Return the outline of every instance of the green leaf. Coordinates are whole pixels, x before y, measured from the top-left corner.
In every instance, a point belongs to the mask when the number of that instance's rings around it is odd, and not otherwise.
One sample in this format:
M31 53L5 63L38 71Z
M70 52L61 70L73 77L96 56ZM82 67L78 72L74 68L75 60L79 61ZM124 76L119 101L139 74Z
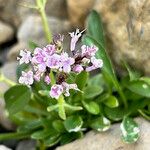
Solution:
M28 45L30 49L34 50L35 48L39 47L38 44L34 42L29 40Z
M111 96L108 97L104 102L105 105L111 108L114 108L119 106L119 103L117 98L116 97L111 95Z
M81 132L73 132L69 133L66 133L61 136L61 142L60 140L61 145L63 145L71 142L76 139L78 139L82 137L83 137L83 133Z
M95 119L91 121L90 127L93 129L94 129L101 132L107 131L110 127L111 123L110 122L106 117L102 116L100 117Z
M30 88L26 87L28 86L22 85L18 85L11 87L4 95L4 96L6 104L6 108L7 108L10 114L11 115L12 115L18 112L23 110L23 109L28 103L31 97L31 92Z
M145 81L138 80L136 81L132 81L130 82L126 85L128 89L132 91L133 92L146 97L150 97L150 85L145 82Z
M124 61L124 63L123 61L124 65L126 68L128 72L130 80L131 81L137 80L140 76L138 72L133 71L129 65Z
M81 72L81 73L77 75L76 80L77 81L75 81L79 89L82 90L85 86L87 82L88 77L88 73L84 71Z
M94 10L93 9L88 17L87 22L87 33L91 36L96 40L100 42L101 42L102 46L105 47L104 33L103 30L102 22L99 14Z
M64 122L64 125L67 131L70 132L76 132L80 131L83 124L83 121L81 117L79 116L72 116L68 117Z
M88 102L82 101L83 105L89 113L96 115L100 113L100 109L99 105L95 102L94 101Z
M87 86L84 90L84 96L86 99L90 99L95 97L99 95L103 92L103 88L100 86L92 85L94 86L90 85L92 86Z
M145 82L150 85L150 77L142 77L139 79Z
M139 137L139 132L140 132L138 124L131 118L127 117L124 117L123 121L120 126L122 133L122 138L124 142L129 143L133 143L137 141Z
M52 125L56 131L60 132L64 132L65 130L65 128L63 122L60 120L57 120L53 121Z
M43 130L45 129L34 132L31 136L32 139L34 139L38 140L43 139L47 137L51 134L50 132L52 131L48 130Z
M106 83L102 74L98 74L92 77L88 80L88 85L91 86L96 85L97 86L101 86L101 87L105 85L106 85Z
M122 118L123 120L123 118L126 114L127 113L125 109L120 107L112 108L110 108L106 106L104 108L105 115L108 116L106 117L114 121L120 121Z
M57 144L60 140L61 138L59 134L54 134L56 135L50 136L44 139L44 145L50 147Z

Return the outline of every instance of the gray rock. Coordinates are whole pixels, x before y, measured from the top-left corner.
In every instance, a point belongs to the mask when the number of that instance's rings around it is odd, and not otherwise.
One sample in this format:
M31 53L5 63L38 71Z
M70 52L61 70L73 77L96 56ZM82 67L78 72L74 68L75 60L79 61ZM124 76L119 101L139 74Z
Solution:
M26 43L30 40L34 41L34 42L43 45L41 44L46 44L45 38L44 37L44 33L42 24L41 19L40 17L35 15L32 15L30 16L24 21L19 29L18 34L17 36L19 41L21 42L25 42ZM69 31L70 27L70 25L68 21L64 21L57 18L52 17L48 17L48 22L50 27L53 34L58 33L62 33L66 31Z
M5 109L5 102L3 98L1 96L0 101L0 124L5 128L9 130L13 130L15 127L8 118L7 113ZM17 66L16 62L11 62L13 63L9 63L5 65L3 65L5 66L1 68L2 73L9 79L13 81L16 81L16 66ZM0 93L3 94L10 86L7 84L3 82L0 82Z
M68 16L67 8L67 4L66 0L48 0L46 6L46 12L48 16L54 16L62 19L63 18L67 18Z
M3 145L0 145L0 150L13 150Z
M141 135L139 139L136 143L132 144L126 144L122 142L120 137L121 133L119 129L120 128L120 124L114 124L109 131L102 133L91 131L85 135L86 136L82 139L77 140L69 144L56 148L56 150L149 150L150 148L150 139L149 141L150 133L150 122L147 121L141 118L136 119L136 120L140 127L141 132L140 135Z
M108 43L108 49L111 56L116 65L120 65L122 59L125 60L131 65L135 68L140 70L144 72L145 74L150 75L150 50L149 52L150 46L150 16L149 14L150 0L130 0L126 1L122 0L112 0L114 1L106 0L101 0L101 2L97 1L96 5L95 3L95 8L101 15L105 25L105 30L108 40L107 45Z
M20 142L19 143L17 146L16 150L35 150L36 145L36 141L32 140L24 140Z
M16 61L17 60L17 56L19 56L19 53L21 49L27 49L28 48L27 43L21 42L14 45L14 46L10 48L9 52L7 54L7 60L10 61Z
M0 44L2 44L6 42L11 40L12 39L14 35L14 31L12 27L9 25L1 21L0 22L0 36L1 34L0 39Z

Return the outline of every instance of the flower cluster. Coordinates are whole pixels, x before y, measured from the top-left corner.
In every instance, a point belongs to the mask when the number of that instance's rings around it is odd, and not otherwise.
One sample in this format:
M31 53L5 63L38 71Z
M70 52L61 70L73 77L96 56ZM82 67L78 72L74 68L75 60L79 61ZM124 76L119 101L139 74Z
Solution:
M56 84L51 85L50 96L53 98L58 99L61 94L65 94L63 95L68 96L70 95L69 91L70 89L79 90L76 84L70 84L66 83L67 76L68 76L70 72L81 73L79 72L86 71L88 72L94 70L103 66L103 61L100 59L96 59L95 55L98 49L95 45L90 46L84 45L81 46L81 50L76 50L76 44L80 37L81 37L83 30L81 33L78 28L75 32L69 33L71 37L70 50L70 56L69 53L68 53L63 50L63 36L59 35L58 35L53 38L53 42L43 48L39 48L39 47L35 48L33 53L27 50L21 50L20 53L20 57L17 58L21 64L25 63L26 64L31 64L31 65L33 69L26 72L22 71L22 75L19 79L19 83L28 85L32 85L34 81L39 81L43 78L46 84L50 84L51 83L50 72L56 72L57 79L56 80Z

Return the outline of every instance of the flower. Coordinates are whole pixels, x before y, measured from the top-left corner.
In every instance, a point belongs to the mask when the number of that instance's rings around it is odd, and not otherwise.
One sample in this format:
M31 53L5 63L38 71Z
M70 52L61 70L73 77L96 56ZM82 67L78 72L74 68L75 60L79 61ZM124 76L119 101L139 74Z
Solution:
M58 99L63 92L63 88L62 85L54 84L51 88L50 92L50 96L53 98Z
M76 84L69 84L65 82L63 82L62 85L64 89L64 95L68 97L69 96L70 96L69 90L72 89L79 91L80 91L77 86Z
M62 53L60 58L61 62L61 66L60 71L62 70L66 73L69 73L71 70L71 65L73 65L75 61L74 58L68 57L68 54L66 53Z
M50 75L46 75L44 79L45 83L47 83L49 85L51 81L50 77L48 76Z
M100 59L96 59L95 57L91 57L91 60L92 66L87 67L86 70L87 72L88 70L88 72L102 67L103 65L103 61Z
M18 60L20 60L20 64L24 63L28 64L31 60L30 66L31 64L31 70L27 72L22 71L22 76L18 79L21 84L32 85L34 80L39 82L42 79L48 86L51 82L50 73L54 71L55 71L56 79L56 84L52 85L51 89L49 93L51 97L57 99L59 98L61 94L65 94L63 95L68 96L70 95L70 90L72 89L78 91L80 91L75 83L69 84L66 82L69 77L71 72L74 73L80 73L84 70L88 72L94 70L103 66L103 61L100 59L96 59L95 55L98 49L95 45L90 46L84 45L82 45L80 49L76 50L75 51L77 41L78 41L84 31L84 30L80 32L78 28L76 31L71 33L69 33L71 37L70 45L70 49L72 52L69 56L69 53L65 52L63 48L63 41L64 37L59 34L54 37L51 43L47 45L43 48L38 48L40 47L35 48L33 54L30 52L26 50L21 50L20 52L20 56L22 57L18 57Z
M19 79L19 83L27 85L29 85L33 84L33 80L34 82L33 77L33 72L31 71L26 72L22 71L22 75Z
M82 34L83 31L84 33L84 29L81 33L78 28L77 30L76 28L76 32L73 32L69 33L71 37L71 39L70 50L73 51L75 50L75 47L78 40L80 38Z
M47 62L46 60L46 65L50 68L54 69L58 69L60 66L60 55L56 54L51 55L53 56L48 57Z
M83 65L76 65L73 67L73 71L79 73L83 71L84 70L82 66Z
M46 53L46 55L50 56L54 54L56 50L55 45L54 44L50 44L43 48L43 49Z
M93 45L91 46L82 45L81 49L82 51L82 56L84 56L89 57L94 56L98 49L97 47Z
M33 64L37 67L33 67L36 68L36 71L39 70L37 71L44 72L46 68L46 62L45 64L46 60L46 53L43 49L39 48L37 48L34 50L34 54L32 60L32 64Z
M20 54L21 58L19 57L17 57L17 60L19 60L20 65L24 63L27 64L31 61L32 57L31 56L31 52L25 49L26 50L20 50Z

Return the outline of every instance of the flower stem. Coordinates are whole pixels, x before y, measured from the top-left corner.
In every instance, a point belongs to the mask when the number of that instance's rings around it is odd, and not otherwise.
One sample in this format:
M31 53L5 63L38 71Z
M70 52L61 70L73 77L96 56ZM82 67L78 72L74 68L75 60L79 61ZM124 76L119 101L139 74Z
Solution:
M64 98L63 95L61 95L58 100L58 101L59 115L61 119L65 120L66 119L65 108L64 104L65 104Z
M2 74L0 76L0 81L2 81L6 83L11 86L13 86L17 84L11 80L7 78Z
M4 134L0 134L0 141L2 141L10 139L23 139L29 137L31 133L2 133Z
M36 0L37 5L39 9L38 10L41 16L44 30L46 39L49 44L52 40L52 34L49 27L47 17L45 11L45 4L42 4L40 1L42 0Z

